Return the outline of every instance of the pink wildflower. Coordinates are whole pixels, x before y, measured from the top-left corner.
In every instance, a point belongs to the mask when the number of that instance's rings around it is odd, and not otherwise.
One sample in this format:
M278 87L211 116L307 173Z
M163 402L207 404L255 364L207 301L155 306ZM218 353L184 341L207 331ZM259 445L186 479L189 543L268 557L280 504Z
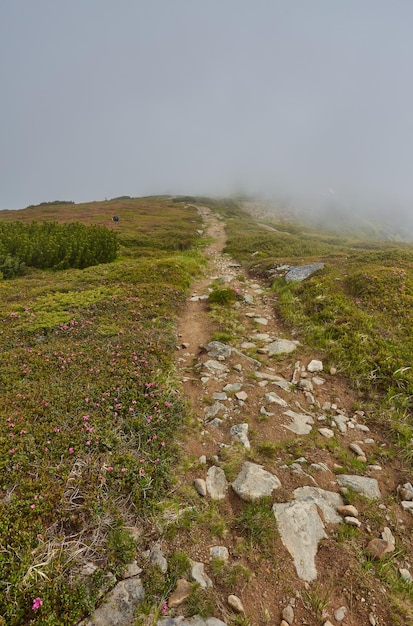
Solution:
M40 597L36 597L33 601L32 608L32 610L36 610L42 606L43 605L43 601Z
M69 454L73 454L74 452L74 450L71 446L69 449Z
M164 615L166 614L167 610L167 606L166 602L163 602L161 608L161 614Z

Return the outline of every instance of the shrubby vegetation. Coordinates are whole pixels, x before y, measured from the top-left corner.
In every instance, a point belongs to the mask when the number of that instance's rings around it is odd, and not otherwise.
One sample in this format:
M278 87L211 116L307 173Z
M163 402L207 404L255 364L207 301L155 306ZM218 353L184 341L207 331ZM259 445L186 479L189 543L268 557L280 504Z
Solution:
M100 226L86 226L80 223L74 223L60 224L56 222L33 222L26 224L15 220L15 222L0 222L0 254L4 255L5 271L0 267L5 278L21 274L22 264L39 269L64 269L73 268L82 269L96 264L112 262L116 257L118 246L116 234L107 228Z

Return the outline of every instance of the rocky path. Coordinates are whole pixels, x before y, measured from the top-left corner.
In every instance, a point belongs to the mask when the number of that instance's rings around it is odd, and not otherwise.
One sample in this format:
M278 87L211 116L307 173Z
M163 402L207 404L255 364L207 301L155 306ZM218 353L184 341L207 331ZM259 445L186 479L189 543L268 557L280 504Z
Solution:
M191 571L170 593L162 606L163 617L153 615L150 622L165 626L286 625L330 626L393 625L386 589L375 572L391 560L400 579L409 586L412 570L410 538L412 526L413 490L408 477L392 459L383 433L371 422L359 399L333 367L326 371L321 358L299 342L276 315L276 295L246 275L242 268L224 253L225 224L205 207L198 207L205 221L205 233L212 241L205 250L208 261L207 275L195 284L177 329L176 371L188 406L188 420L181 442L181 460L176 469L177 484L166 503L159 535L146 557L166 574L169 555L178 550L191 559ZM212 341L221 324L211 317L208 298L212 285L229 286L237 292L239 298L230 309L221 308L222 325L230 318L234 336L228 342ZM195 580L200 585L199 609L212 617L183 618L184 606ZM96 620L94 624L113 624Z

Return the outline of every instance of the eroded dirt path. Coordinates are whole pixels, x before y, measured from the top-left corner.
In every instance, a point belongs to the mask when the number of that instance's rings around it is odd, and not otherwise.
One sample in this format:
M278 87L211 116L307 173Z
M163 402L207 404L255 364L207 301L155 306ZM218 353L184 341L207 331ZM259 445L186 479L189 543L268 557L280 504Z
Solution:
M391 623L385 587L369 580L350 546L354 536L363 547L387 526L400 543L408 541L412 516L388 497L394 494L400 477L395 467L377 462L377 450L388 444L359 406L359 398L335 372L311 371L310 362L319 358L297 342L291 353L271 355L271 346L282 337L295 342L295 335L286 332L275 311L275 296L263 285L249 278L238 264L224 254L225 224L207 208L198 207L205 221L205 234L213 239L205 251L208 262L207 275L195 283L177 329L177 370L190 413L186 434L182 441L183 466L177 469L179 484L174 497L182 497L182 511L199 509L201 513L195 522L178 532L167 548L183 550L193 561L202 562L211 581L215 616L231 624L238 614L228 606L228 595L235 594L241 601L245 612L237 618L240 625L332 624L384 626ZM280 480L282 486L272 494L272 503L291 503L298 488L309 487L338 493L337 473L342 462L349 464L355 453L349 446L358 444L366 458L365 476L378 481L382 496L380 506L363 499L358 505L356 526L329 523L320 512L326 533L315 558L318 579L309 582L298 576L292 558L276 531L269 544L261 545L248 537L237 521L247 505L229 487L224 497L215 499L194 489L194 480L204 481L210 467L222 467L230 485L246 460L263 466ZM239 322L232 353L224 357L211 356L205 348L218 328L208 313L207 295L211 283L217 280L235 289L241 296L234 308ZM229 560L224 569L228 577L212 571L211 550L216 545L228 550ZM233 425L247 425L248 446L233 436ZM283 612L290 605L293 615L292 620L282 622ZM251 523L257 533L266 520L257 517ZM334 615L342 606L345 619L340 621ZM209 369L211 360L222 365L222 369ZM287 417L286 410L302 417ZM297 534L308 532L297 526ZM269 401L273 393L279 400ZM180 607L171 609L179 615ZM409 563L400 559L401 567Z

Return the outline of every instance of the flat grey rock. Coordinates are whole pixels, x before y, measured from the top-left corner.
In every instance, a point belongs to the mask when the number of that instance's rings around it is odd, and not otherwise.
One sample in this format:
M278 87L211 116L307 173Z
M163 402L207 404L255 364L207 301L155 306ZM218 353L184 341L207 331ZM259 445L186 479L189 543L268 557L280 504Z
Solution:
M220 357L227 358L231 356L231 347L221 342L217 341L211 341L206 345L206 350L209 356L216 357Z
M222 363L216 360L212 359L210 359L203 363L203 367L209 372L212 374L219 375L223 374L227 371L227 367Z
M337 476L337 483L342 487L350 488L369 499L381 499L381 494L377 479L356 475L350 475L342 474Z
M275 403L283 407L287 407L288 403L276 393L274 392L270 392L265 394L265 399L270 403Z
M174 618L163 618L157 621L157 626L226 626L226 623L214 617L205 618L198 616L186 617L181 616Z
M326 523L333 523L337 524L341 522L341 518L336 511L337 507L343 506L344 503L342 497L337 493L324 490L320 488L308 486L304 486L294 490L294 499L297 501L314 503L323 512L323 517Z
M291 267L289 271L285 274L285 279L287 283L298 281L299 282L304 280L309 277L315 272L325 267L325 263L315 263L301 266L297 266Z
M220 468L216 466L211 466L207 472L206 485L207 491L210 496L213 500L220 500L225 498L227 492L228 484L225 475L224 471Z
M132 626L135 622L135 615L136 609L143 600L145 595L143 585L140 579L135 577L126 579L119 582L110 593L108 593L100 607L96 609L91 618L88 618L79 623L78 626Z
M241 424L236 424L231 427L230 432L231 436L235 439L239 441L246 449L250 449L250 443L248 437L248 423L243 423Z
M303 502L298 501L294 501L289 503L277 503L273 505L273 509L282 542L293 558L297 574L299 578L305 581L310 582L316 579L317 573L315 562L319 541L327 536L325 532L324 525L318 513L316 504L307 501Z
M297 349L298 342L285 339L279 339L267 345L268 353L270 356L279 354L283 354L290 353Z
M289 410L283 413L292 419L292 422L289 424L283 424L283 427L288 429L296 434L301 435L309 434L311 432L314 421L312 417L308 415L304 414L298 414L291 410Z
M201 588L205 589L213 586L212 580L208 577L204 570L204 563L200 562L192 562L191 571L191 576L193 580L199 584Z
M232 484L233 491L244 501L252 501L265 496L270 496L273 491L281 486L280 480L274 475L267 471L260 465L249 462L245 462L240 473Z

